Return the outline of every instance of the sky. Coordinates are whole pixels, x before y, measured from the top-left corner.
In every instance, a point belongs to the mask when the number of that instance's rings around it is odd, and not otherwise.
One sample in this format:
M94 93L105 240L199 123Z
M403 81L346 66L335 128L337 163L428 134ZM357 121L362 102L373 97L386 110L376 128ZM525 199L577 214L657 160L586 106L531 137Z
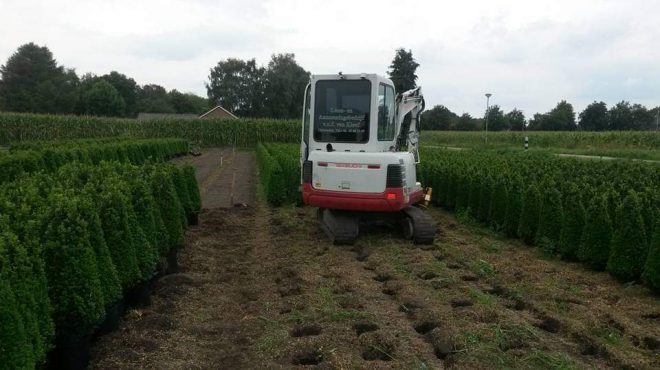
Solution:
M593 100L604 101L610 106L623 99L652 107L660 105L660 1L656 0L457 0L451 1L269 0L0 0L0 65L21 45L30 41L47 46L61 65L75 69L79 75L90 72L99 75L115 70L135 79L140 84L156 83L170 89L206 96L205 84L210 68L226 58L256 59L258 64L266 65L274 53L294 53L299 64L313 74L344 73L377 73L385 75L397 48L410 49L420 66L417 73L428 107L441 104L456 112L482 116L486 108L485 93L493 93L490 102L501 106L504 111L519 108L529 117L538 112L548 112L563 98L573 104L578 113Z

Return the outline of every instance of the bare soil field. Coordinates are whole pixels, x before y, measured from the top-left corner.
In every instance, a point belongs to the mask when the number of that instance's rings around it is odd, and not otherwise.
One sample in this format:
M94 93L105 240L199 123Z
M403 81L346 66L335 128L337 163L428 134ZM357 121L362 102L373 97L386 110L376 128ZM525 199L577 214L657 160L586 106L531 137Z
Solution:
M419 247L402 240L395 231L384 228L365 229L354 247L331 246L317 224L314 209L290 207L273 209L258 198L253 152L206 150L202 156L178 159L197 166L204 206L199 225L188 230L186 247L179 256L180 272L161 278L155 285L151 307L128 311L118 330L97 340L93 348L92 369L245 369L249 368L406 369L450 368L467 369L516 368L534 369L609 368L647 369L660 368L660 299L639 286L618 284L606 274L590 271L577 264L563 262L437 208L428 210L440 227L435 245ZM224 165L218 166L222 152Z

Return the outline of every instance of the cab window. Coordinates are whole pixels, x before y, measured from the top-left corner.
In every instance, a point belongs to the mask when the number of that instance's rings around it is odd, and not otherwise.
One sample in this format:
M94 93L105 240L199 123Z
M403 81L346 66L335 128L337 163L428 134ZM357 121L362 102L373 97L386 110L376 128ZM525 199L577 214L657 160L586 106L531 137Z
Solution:
M394 95L394 91L392 87L384 84L380 84L378 92L378 133L377 137L379 141L391 141L395 139Z

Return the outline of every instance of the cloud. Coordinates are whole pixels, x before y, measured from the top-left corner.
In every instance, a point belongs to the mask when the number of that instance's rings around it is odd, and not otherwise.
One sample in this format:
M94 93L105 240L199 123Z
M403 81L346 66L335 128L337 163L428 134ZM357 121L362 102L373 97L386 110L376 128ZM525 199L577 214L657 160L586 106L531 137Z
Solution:
M660 87L660 50L656 46L660 33L655 15L660 13L660 3L641 0L559 0L548 2L521 0L468 0L453 2L423 0L412 3L388 0L378 2L355 0L228 0L220 2L211 0L105 0L48 2L28 0L0 0L0 61L5 61L20 44L31 41L47 45L61 63L78 71L102 74L115 69L134 78L140 83L159 83L166 87L205 95L204 83L209 69L220 60L230 57L255 58L261 64L267 64L272 53L293 52L301 65L313 73L356 72L385 73L397 47L411 48L420 65L418 83L423 86L428 105L442 104L459 113L468 112L479 117L485 110L484 92L493 92L492 102L507 110L517 107L528 115L547 111L563 98L574 104L577 111L593 100L605 100L609 105L624 99L652 106L659 105Z

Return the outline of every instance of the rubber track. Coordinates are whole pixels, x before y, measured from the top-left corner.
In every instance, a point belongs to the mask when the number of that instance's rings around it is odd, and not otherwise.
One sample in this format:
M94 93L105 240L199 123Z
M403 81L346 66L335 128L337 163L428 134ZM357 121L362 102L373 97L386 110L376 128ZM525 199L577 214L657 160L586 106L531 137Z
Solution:
M416 207L410 206L402 210L406 216L412 220L414 228L413 235L413 242L416 244L433 244L436 231L436 226L434 220L422 210Z
M355 243L359 233L359 221L357 217L351 213L334 210L325 209L321 211L320 220L321 227L335 245L351 245Z

